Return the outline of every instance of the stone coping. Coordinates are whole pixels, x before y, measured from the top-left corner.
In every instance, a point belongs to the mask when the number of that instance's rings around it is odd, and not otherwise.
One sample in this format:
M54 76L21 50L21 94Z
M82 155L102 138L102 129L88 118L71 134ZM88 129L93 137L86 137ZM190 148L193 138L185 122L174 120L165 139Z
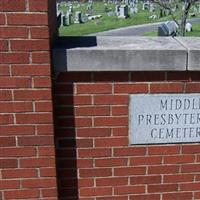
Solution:
M70 71L143 71L199 71L200 67L200 38L196 37L174 37L176 38L168 37L123 37L99 36L93 37L79 37L61 38L57 43L53 50L53 63L55 72Z

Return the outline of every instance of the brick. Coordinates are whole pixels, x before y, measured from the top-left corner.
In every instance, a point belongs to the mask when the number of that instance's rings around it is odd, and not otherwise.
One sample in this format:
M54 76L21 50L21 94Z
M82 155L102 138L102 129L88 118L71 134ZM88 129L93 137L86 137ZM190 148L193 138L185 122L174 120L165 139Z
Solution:
M74 96L73 102L74 100L73 104L74 102L74 105L88 105L92 104L92 100L91 96Z
M53 135L54 131L54 128L52 124L48 125L48 124L44 125L38 125L37 127L37 131L38 135Z
M180 190L183 191L199 191L200 185L200 183L198 182L196 183L181 183L180 186Z
M28 168L43 167L55 167L55 159L51 158L23 158L25 159L21 159L20 162L20 167L23 168Z
M35 102L35 111L38 112L52 112L53 109L52 102Z
M29 112L33 111L32 104L31 102L0 102L0 113L16 113L25 112Z
M14 92L14 99L18 101L25 100L25 101L36 100L50 100L51 98L51 91L49 90L17 90L15 91Z
M110 84L99 84L93 83L95 84L77 84L76 86L76 90L77 94L111 94L112 92L112 85Z
M77 163L76 167L79 168L89 168L93 167L93 160L91 159L77 159Z
M11 69L12 69L12 73L13 75L22 76L49 76L50 74L50 66L48 65L13 65Z
M29 7L30 11L48 11L48 1L33 0L30 0L29 3Z
M148 173L151 174L171 174L178 173L179 169L179 166L174 165L170 166L167 165L163 166L149 166Z
M14 51L27 51L25 50L30 51L47 50L49 49L49 41L47 40L41 40L43 39L38 40L34 39L36 40L11 40L11 49Z
M109 158L105 159L106 158L102 159L96 159L95 162L95 167L108 167L123 166L127 166L128 162L128 159L124 158Z
M9 65L0 65L0 76L8 76L10 74L9 69Z
M50 63L50 56L49 52L32 52L32 62L35 63L39 64Z
M153 185L148 185L148 189L147 189L149 193L157 193L161 192L159 193L165 192L169 192L178 191L178 184L157 184Z
M115 148L114 151L114 156L134 156L145 155L146 153L146 148L144 147L131 147L127 148L125 147L123 148Z
M200 170L200 164L188 164L186 165L182 165L181 167L181 171L182 173L189 172L199 172ZM198 160L197 162L199 162Z
M138 176L130 177L130 183L131 185L146 184L156 184L161 183L161 176L159 175L155 175L151 176L153 175L149 176L150 175L146 176Z
M1 149L0 156L3 157L29 157L36 156L36 149L31 147L27 148L28 147L24 148L20 148L18 147L16 148L5 148Z
M172 183L187 182L193 182L194 178L194 175L190 174L176 174L178 175L172 174L174 175L164 175L164 177L163 182L166 183Z
M14 189L18 189L20 186L20 182L16 180L0 180L0 189L3 190Z
M48 27L33 27L30 29L31 33L31 38L34 39L45 39L49 38L49 31ZM44 0L43 2L45 2Z
M41 124L47 124L52 123L52 115L51 113L45 114L40 114L34 113L36 114L16 114L16 122L19 124L36 124L34 123Z
M28 28L26 27L19 27L15 26L17 27L0 27L0 38L28 38Z
M133 72L131 78L132 81L137 82L148 82L163 81L165 80L165 72Z
M111 195L112 193L112 188L108 187L110 188L105 188L106 187L102 188L81 188L80 191L80 195L83 196L98 196Z
M28 78L23 78L19 77L21 78L11 77L0 77L0 88L27 88L31 86L31 80Z
M43 177L54 177L55 179L56 175L56 171L55 167L46 167L44 168L40 168L40 176Z
M142 195L144 194L141 194L137 195L132 195L130 196L130 200L160 200L161 199L160 194L148 194Z
M183 92L184 85L181 83L161 83L163 84L153 83L155 84L151 84L150 87L150 92L153 93L172 93Z
M34 88L50 88L51 86L51 81L50 77L36 77L33 79L34 83Z
M7 101L12 99L12 95L11 91L7 90L0 90L0 101Z
M182 147L182 153L185 154L193 154L200 153L200 145L185 145L183 146Z
M112 135L115 136L126 136L127 138L128 134L128 128L126 127L117 127L115 128L116 127L112 128Z
M111 149L107 148L96 148L94 149L90 148L88 149L78 149L78 157L81 158L94 158L107 157L111 156Z
M136 157L130 158L130 165L135 165L133 166L138 165L154 165L158 164L157 165L162 163L162 157L158 156L150 156L146 157L148 156L145 156L141 157Z
M128 138L126 137L120 137L118 138L99 138L95 139L95 147L112 147L127 146L128 144Z
M185 92L191 93L191 92L195 93L199 93L200 91L200 83L187 83L186 86L185 90L187 91Z
M151 148L150 146L148 150L149 154L150 155L166 155L179 154L180 148L179 146L152 146Z
M1 115L0 116L0 125L4 125L13 124L13 115L9 114L11 115L7 114L3 114Z
M131 83L133 84L115 84L114 87L114 93L147 93L148 91L148 84L135 84Z
M18 145L21 146L41 146L52 145L54 144L53 137L51 136L27 136L29 137L25 136L23 137L18 137Z
M16 142L15 137L0 137L0 147L7 147L12 146L16 146Z
M8 49L8 41L4 40L0 40L0 52L3 51L7 51Z
M75 108L75 115L78 116L106 116L110 115L110 110L109 106L89 106L87 107L79 107Z
M0 11L5 11L3 12L9 11L13 11L11 12L18 11L25 11L25 0L11 0L13 1L7 0L1 0L0 9Z
M6 199L24 199L35 198L39 198L39 190L33 190L35 189L27 190L21 189L19 190L15 190L7 191L6 190L4 194Z
M56 181L55 177L54 179L40 179L38 178L36 179L22 180L21 182L23 188L44 188L55 187L56 185Z
M91 139L77 139L76 142L76 147L79 148L89 147L93 147L93 140Z
M112 106L112 114L113 116L128 115L128 106Z
M40 147L39 148L39 155L42 156L55 156L55 149L53 145L52 146L52 147L49 146L45 147L45 145ZM52 138L51 140L53 140Z
M119 168L115 168L114 171L114 175L117 176L121 176L136 175L144 175L146 172L146 167L123 167Z
M29 63L29 57L28 53L0 53L0 55L1 61L0 59L1 64L19 64L23 63L21 64Z
M169 200L173 199L180 200L190 200L194 197L193 196L192 192L177 192L175 193L171 193L163 194L163 200Z
M18 164L17 165L17 160L15 159L0 159L0 168L4 169L11 168L16 168Z
M193 155L179 155L177 156L168 156L164 157L164 163L169 164L174 164L189 163L193 163L195 159L195 156Z
M130 194L138 194L145 193L145 186L118 186L120 187L115 187L114 189L114 193L115 195Z
M167 72L167 80L170 81L190 81L191 79L191 75L193 74L186 72L188 71L183 71L185 72L177 72L179 73L175 72Z
M91 73L87 72L61 72L63 73L59 73L57 79L57 81L58 83L63 82L67 83L78 82L90 82L91 80Z
M96 181L96 185L99 186L115 186L128 185L128 178L126 177L113 177L111 178L97 178Z
M43 25L48 25L48 20L46 12L45 14L41 13L43 14L36 13L38 14L27 13L27 14L22 13L16 14L16 13L14 14L7 14L7 18L9 26L10 25L38 25L36 26Z
M4 13L0 13L0 25L4 25L5 23L5 14Z
M87 187L91 187L94 186L94 179L92 178L86 178L82 179L78 179L78 183L77 183L79 188ZM67 184L68 181L65 183L69 186L69 183Z
M58 195L57 190L56 188L51 188L49 189L42 189L42 196L45 197L52 197L50 198L55 197L55 200L56 200Z
M122 82L126 81L125 82L129 81L129 72L95 72L97 73L93 73L95 83L96 82Z
M107 128L79 128L75 131L77 131L77 136L80 137L106 137L111 136L111 129Z
M37 170L35 169L6 169L2 171L2 177L6 179L21 178L32 178L37 177Z
M0 133L3 135L15 135L13 136L20 135L30 135L34 134L35 130L36 129L32 126L18 125L13 125L13 124L9 126L0 126Z
M94 126L98 126L96 127L101 126L127 126L128 124L128 117L95 117L94 120Z
M94 104L99 105L125 105L123 104L127 105L128 103L128 96L126 95L97 95L99 96L94 96Z
M80 177L104 177L111 176L112 174L112 169L106 168L103 169L99 168L91 169L93 168L89 169L91 168L87 169L79 169L79 173Z
M125 196L113 196L100 197L96 197L97 200L113 200L113 197L116 199L114 200L128 200L128 196L126 195L127 196L123 195Z

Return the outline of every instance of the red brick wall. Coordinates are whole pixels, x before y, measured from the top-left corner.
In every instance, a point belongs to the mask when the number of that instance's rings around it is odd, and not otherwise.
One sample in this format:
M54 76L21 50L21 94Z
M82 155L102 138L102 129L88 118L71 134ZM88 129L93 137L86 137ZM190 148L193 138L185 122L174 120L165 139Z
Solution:
M137 72L133 73L115 72L105 73L60 73L55 84L56 120L56 132L59 193L61 199L98 200L161 200L170 200L174 199L185 200L200 199L200 144L194 144L148 145L130 146L128 143L128 100L129 94L142 93L193 93L200 92L200 73L196 72Z
M51 23L54 19L53 11L55 5L55 1L42 0L1 0L0 3L0 199L33 199L50 200L57 199L56 188L55 159L52 105L50 49L50 37L53 38L56 32Z

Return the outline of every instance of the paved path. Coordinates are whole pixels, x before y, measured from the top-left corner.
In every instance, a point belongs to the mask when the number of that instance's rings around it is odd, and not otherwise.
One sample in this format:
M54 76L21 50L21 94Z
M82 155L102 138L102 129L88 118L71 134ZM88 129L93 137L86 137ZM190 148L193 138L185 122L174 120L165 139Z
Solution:
M131 26L117 29L101 32L93 34L90 35L97 36L140 36L144 34L146 32L153 31L157 31L159 24L163 23L164 22L160 22L156 23L146 24L141 25ZM195 23L200 23L200 18L195 18L188 20L188 22Z

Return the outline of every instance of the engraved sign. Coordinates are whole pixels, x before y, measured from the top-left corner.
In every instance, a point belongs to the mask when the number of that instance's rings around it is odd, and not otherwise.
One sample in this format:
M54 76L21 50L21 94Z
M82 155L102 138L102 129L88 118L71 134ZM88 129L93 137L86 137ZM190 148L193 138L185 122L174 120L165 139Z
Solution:
M169 143L181 143L196 142L200 142L200 94L149 94L141 95L135 94L137 95L130 95L129 116L129 126L130 144L146 144Z

